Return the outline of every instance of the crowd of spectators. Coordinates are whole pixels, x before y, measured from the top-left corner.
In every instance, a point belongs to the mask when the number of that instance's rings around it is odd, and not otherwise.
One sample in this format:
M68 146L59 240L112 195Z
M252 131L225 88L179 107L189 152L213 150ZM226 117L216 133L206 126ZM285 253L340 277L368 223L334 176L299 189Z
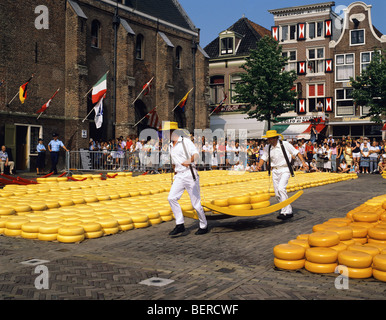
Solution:
M337 138L329 137L319 140L314 137L310 140L288 140L301 153L308 163L310 172L365 173L381 173L386 170L386 140L376 141L366 137L354 138L347 136ZM151 173L170 172L170 159L168 153L168 143L164 143L161 138L157 141L150 138L146 141L140 141L137 136L127 136L125 140L122 136L116 139L107 141L95 141L90 138L89 151L99 151L100 156L98 160L105 169L120 170L147 171ZM209 142L202 136L198 142L191 136L192 140L201 154L201 160L197 166L199 170L210 170L214 169L257 172L257 165L266 145L266 140L258 139L249 140L245 143L241 143L237 140L220 139ZM300 170L302 164L294 159L293 164L296 170Z

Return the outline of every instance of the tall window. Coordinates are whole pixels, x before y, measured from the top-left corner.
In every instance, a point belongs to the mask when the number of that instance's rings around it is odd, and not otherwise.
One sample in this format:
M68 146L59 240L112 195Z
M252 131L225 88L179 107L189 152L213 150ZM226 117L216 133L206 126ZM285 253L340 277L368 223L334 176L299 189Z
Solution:
M308 24L308 37L311 39L318 38L322 38L324 34L323 32L324 28L324 22L320 21L321 22L313 22Z
M291 50L293 51L285 51L282 53L283 57L289 58L288 59L287 64L285 68L285 71L292 71L292 70L296 71L297 69L297 54L296 50Z
M236 84L240 82L241 82L241 76L239 74L235 74L230 77L230 100L232 104L237 102L234 100L237 95L235 89L236 91Z
M176 67L177 69L181 69L181 63L182 49L179 45L176 49Z
M362 52L361 55L361 73L365 71L368 67L373 59L375 53L373 52ZM381 53L380 50L379 53Z
M224 76L214 76L210 78L210 104L212 105L220 103L224 98Z
M349 81L350 77L354 77L354 54L342 54L340 55L336 55L336 81Z
M355 111L353 99L352 94L353 90L351 89L337 89L336 92L336 116L351 116L355 115Z
M296 28L297 30L297 26L295 25L285 25L281 27L281 40L282 42L287 41L291 41L296 40L297 35Z
M360 45L365 44L365 31L363 30L351 30L350 33L350 45Z
M228 37L226 38L222 38L221 41L221 47L220 52L221 50L221 55L232 54L233 54L234 50L234 40L232 37Z
M311 49L308 49L308 73L324 73L324 68L325 62L324 58L325 58L324 52L324 48L315 48Z
M325 95L325 84L321 83L319 84L309 84L308 87L309 107L309 112L315 112L320 111L320 112L324 111Z
M144 38L142 34L138 34L136 40L136 48L135 46L136 52L135 51L136 56L136 59L143 60L144 58Z
M98 48L100 48L100 22L97 20L93 20L91 26L91 47Z

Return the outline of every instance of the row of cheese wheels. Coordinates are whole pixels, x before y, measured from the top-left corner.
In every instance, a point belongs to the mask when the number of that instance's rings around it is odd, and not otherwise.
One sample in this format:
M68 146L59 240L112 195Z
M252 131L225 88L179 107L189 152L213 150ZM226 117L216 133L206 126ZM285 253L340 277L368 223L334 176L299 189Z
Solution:
M338 264L346 266L349 278L368 278L372 276L381 281L386 281L386 218L385 214L386 202L383 197L378 201L374 201L370 206L370 202L355 209L344 218L333 218L322 224L313 226L313 233L300 235L295 239L291 240L286 244L281 244L274 247L274 265L280 269L295 270L303 268L314 273L331 273L336 272Z
M33 214L4 218L0 218L0 233L6 236L21 237L27 239L33 239L49 241L55 241L71 243L75 242L79 242L85 239L91 239L113 234L120 232L140 228L144 228L153 225L172 220L173 217L169 210L163 210L149 214L143 214L139 213L133 214L112 213L108 214L101 211L99 215L94 215L89 213L67 214L63 215L59 214L39 215Z

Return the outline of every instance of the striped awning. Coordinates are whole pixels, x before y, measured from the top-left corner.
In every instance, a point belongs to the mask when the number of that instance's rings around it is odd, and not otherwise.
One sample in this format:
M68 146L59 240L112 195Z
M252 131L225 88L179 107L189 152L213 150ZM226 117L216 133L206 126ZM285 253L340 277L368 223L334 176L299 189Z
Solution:
M282 134L285 139L306 139L306 140L310 139L310 134L312 125L309 123L304 123L300 124L276 124L272 126L272 130L276 130L277 132ZM320 133L326 126L323 124L318 124L316 127L317 132Z

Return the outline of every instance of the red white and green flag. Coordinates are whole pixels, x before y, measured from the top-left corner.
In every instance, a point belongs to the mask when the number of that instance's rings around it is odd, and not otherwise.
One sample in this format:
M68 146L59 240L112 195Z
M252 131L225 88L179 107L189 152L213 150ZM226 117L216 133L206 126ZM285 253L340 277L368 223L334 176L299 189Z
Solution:
M104 96L107 91L107 73L93 86L92 91L92 103L94 104L100 101L100 99Z

